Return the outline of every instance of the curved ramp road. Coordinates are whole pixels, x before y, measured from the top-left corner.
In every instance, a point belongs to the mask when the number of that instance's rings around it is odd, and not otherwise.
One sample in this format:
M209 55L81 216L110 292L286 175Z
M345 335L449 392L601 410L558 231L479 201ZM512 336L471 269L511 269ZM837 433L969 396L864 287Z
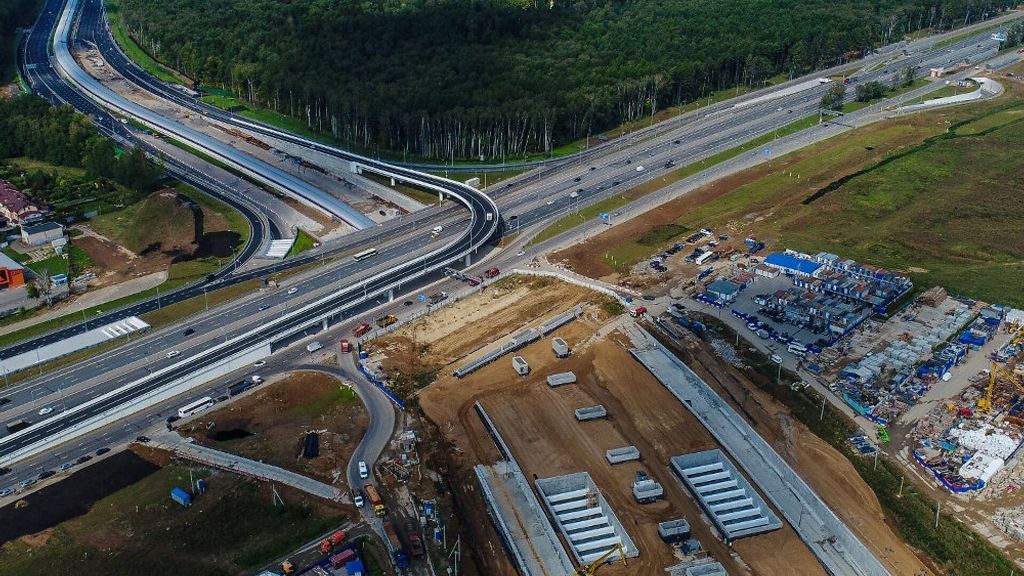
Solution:
M265 183L358 229L373 227L375 223L360 212L333 196L288 173L239 151L215 139L160 115L115 93L101 84L81 68L71 53L68 42L80 0L70 0L66 5L56 28L53 43L53 48L58 70L82 91L103 104L203 151L237 169L243 173Z
M56 442L61 442L111 422L128 413L144 408L148 398L177 385L190 376L210 369L342 313L396 287L426 276L468 257L497 234L501 226L497 205L488 196L471 187L456 182L369 160L359 162L363 167L405 178L423 187L444 193L467 207L471 215L469 226L445 244L432 251L321 298L280 317L270 320L257 329L227 338L225 342L156 371L146 377L126 384L110 392L0 440L0 462L10 462L44 450ZM75 82L84 74L70 55L67 46L67 39L79 0L69 0L56 28L54 46L68 80ZM178 123L165 121L150 110L141 109L143 120L156 119L170 135L177 136ZM89 94L116 109L122 99L103 87ZM203 151L206 139L201 137L196 143ZM96 84L89 76L80 79L87 84ZM109 102L103 98L108 97L116 102Z

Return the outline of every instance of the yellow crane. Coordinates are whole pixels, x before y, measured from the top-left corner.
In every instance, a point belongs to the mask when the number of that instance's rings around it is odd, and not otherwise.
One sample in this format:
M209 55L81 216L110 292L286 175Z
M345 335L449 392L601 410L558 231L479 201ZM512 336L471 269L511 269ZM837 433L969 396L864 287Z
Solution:
M613 553L618 552L624 566L626 563L626 556L625 549L621 543L620 543L606 552L593 562L588 565L581 565L577 572L577 576L594 576L597 570Z
M999 381L1005 381L1011 383L1022 393L1024 393L1024 385L1013 375L995 363L993 363L990 368L989 381L984 398L978 400L978 406L979 410L985 413L990 413L993 408L992 396L996 385Z

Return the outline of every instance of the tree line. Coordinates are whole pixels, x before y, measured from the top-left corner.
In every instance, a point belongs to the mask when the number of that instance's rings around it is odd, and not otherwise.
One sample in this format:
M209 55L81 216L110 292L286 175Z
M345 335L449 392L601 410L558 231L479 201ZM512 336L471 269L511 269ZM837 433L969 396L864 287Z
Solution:
M0 4L0 82L5 82L14 77L14 72L16 61L15 33L17 29L31 24L38 11L42 0L3 0Z
M363 150L383 149L437 159L481 158L497 160L541 152L652 114L656 110L697 100L717 90L739 86L761 87L773 76L788 77L833 64L921 29L945 30L996 15L1001 9L994 0L763 0L721 0L711 3L696 0L587 0L540 2L517 0L419 0L414 2L349 0L115 0L132 37L151 55L201 84L229 90L249 102L303 119L309 127Z
M52 203L72 203L86 196L106 200L113 204L128 204L152 190L163 171L162 167L149 161L140 149L131 149L118 156L112 141L98 133L93 125L69 106L53 107L43 99L23 94L8 101L0 101L0 158L24 157L60 166L79 167L84 169L84 180L73 182L44 170L33 170L26 174L18 174L18 183L28 193L44 201Z

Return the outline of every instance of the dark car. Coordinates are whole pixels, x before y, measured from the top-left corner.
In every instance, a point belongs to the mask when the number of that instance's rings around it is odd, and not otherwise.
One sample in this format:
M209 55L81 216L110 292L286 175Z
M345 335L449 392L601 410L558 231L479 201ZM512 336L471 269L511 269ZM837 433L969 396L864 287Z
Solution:
M410 306L414 303L410 300L408 300L403 302L403 306Z
M93 456L89 455L84 455L80 457L76 460L77 465L78 464L83 464L91 460Z
M8 404L12 402L10 398L4 397L0 399L0 406L2 406Z
M167 423L171 423L175 422L180 419L179 417L175 415L170 415L166 420Z
M48 470L43 472L38 475L37 480L45 480L45 479L53 476L56 475L56 472L52 470Z
M580 182L581 181L581 177L577 177L573 180L576 182Z
M5 475L11 472L11 469L8 467L0 467L0 476Z
M187 328L183 333L184 336L189 336L194 334L195 332L196 331L192 328Z
M146 443L150 442L150 438L144 435L141 435L136 438L136 441L142 443Z
M106 453L110 452L110 448L106 447L103 447L95 451L96 456L100 456Z
M218 402L223 402L229 399L229 396L227 395L221 395L215 400Z

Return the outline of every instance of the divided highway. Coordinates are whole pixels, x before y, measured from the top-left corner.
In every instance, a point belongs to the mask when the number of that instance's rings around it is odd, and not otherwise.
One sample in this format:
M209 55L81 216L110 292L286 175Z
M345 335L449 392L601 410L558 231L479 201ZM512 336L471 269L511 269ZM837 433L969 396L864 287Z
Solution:
M498 207L489 197L473 188L459 183L351 155L351 159L368 169L396 175L425 188L442 192L466 206L471 216L468 227L451 240L425 255L407 260L356 285L349 285L283 316L266 321L258 328L244 333L111 392L75 407L43 422L0 439L0 463L14 461L46 446L53 437L95 420L127 403L163 389L191 374L220 363L359 305L379 294L429 275L444 267L458 263L494 238L501 228ZM152 112L125 101L107 89L93 85L95 81L81 70L70 54L67 43L79 0L69 0L58 22L53 44L58 64L64 76L102 103L151 123L169 135L185 138L177 132L178 125L155 116ZM200 135L192 143L203 151L206 138ZM242 154L233 150L232 155Z

